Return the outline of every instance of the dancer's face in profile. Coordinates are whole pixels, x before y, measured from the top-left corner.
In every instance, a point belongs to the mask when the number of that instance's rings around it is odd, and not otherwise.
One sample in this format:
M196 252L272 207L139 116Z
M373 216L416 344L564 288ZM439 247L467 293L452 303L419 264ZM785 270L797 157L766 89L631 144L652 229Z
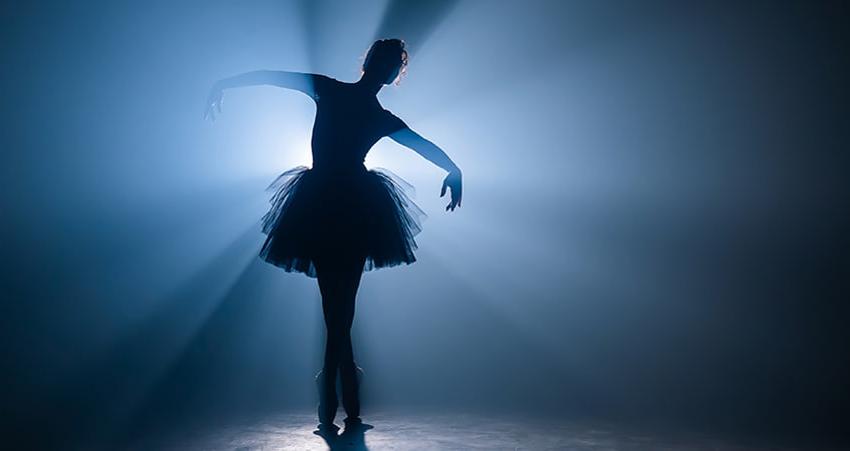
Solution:
M384 84L388 85L394 82L398 77L400 73L401 69L401 65L399 64L389 71L389 73L387 77L384 82Z

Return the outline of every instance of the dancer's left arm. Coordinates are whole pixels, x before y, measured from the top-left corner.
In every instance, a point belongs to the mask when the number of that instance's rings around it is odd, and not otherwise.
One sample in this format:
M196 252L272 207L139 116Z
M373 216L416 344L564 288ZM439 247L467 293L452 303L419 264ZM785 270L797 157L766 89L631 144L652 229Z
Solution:
M388 136L393 140L411 149L432 163L448 172L443 182L440 197L444 196L448 187L450 193L451 200L445 209L453 211L455 208L461 206L462 194L462 173L460 169L442 149L405 125L389 135Z

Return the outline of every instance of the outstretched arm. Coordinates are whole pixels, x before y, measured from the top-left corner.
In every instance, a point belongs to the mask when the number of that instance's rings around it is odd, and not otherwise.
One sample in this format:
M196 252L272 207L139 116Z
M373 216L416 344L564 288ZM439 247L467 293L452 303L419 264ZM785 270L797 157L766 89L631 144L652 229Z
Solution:
M214 120L216 112L221 114L221 104L224 90L239 87L266 85L275 86L300 91L315 98L315 81L321 75L294 72L261 70L244 73L219 80L212 87L207 103L205 116Z
M405 126L389 135L391 139L411 149L432 163L448 172L448 174L444 180L442 185L440 197L445 195L447 188L450 190L451 200L445 210L453 210L457 207L461 207L462 193L462 174L460 169L441 148L409 128Z

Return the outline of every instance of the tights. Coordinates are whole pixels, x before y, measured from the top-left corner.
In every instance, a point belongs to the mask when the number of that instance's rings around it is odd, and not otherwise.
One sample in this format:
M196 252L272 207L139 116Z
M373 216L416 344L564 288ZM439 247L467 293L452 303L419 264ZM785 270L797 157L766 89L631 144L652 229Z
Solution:
M327 334L323 368L318 378L320 395L319 418L321 424L332 424L338 407L336 388L337 372L341 380L342 403L349 420L359 421L360 409L357 375L358 369L354 361L351 336L351 328L353 323L355 307L355 299L366 258L352 257L322 260L316 261L317 276L322 299L322 305Z

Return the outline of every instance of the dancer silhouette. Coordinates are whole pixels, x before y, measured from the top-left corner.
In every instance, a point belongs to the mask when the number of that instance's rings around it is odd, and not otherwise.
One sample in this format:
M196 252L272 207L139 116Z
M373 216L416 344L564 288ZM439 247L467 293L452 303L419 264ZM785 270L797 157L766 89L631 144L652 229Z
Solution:
M271 209L263 218L263 232L268 236L259 254L264 260L289 272L300 272L318 279L327 334L323 368L317 377L319 388L319 431L338 431L333 423L338 405L336 389L337 372L340 376L346 428L360 428L359 370L354 361L351 335L356 295L363 271L415 262L415 236L420 230L419 218L424 214L407 196L396 177L381 171L366 169L363 163L367 153L378 140L386 136L413 150L448 173L443 182L440 195L450 192L450 201L445 210L452 211L461 205L462 172L440 148L410 129L403 121L380 105L376 95L384 85L397 81L406 71L408 57L404 42L398 39L386 39L373 42L364 60L361 79L352 83L342 82L323 75L276 71L253 71L218 81L211 89L205 115L214 120L221 109L223 91L235 87L270 85L301 91L315 100L317 109L312 136L312 168L298 167L285 172L272 183Z

